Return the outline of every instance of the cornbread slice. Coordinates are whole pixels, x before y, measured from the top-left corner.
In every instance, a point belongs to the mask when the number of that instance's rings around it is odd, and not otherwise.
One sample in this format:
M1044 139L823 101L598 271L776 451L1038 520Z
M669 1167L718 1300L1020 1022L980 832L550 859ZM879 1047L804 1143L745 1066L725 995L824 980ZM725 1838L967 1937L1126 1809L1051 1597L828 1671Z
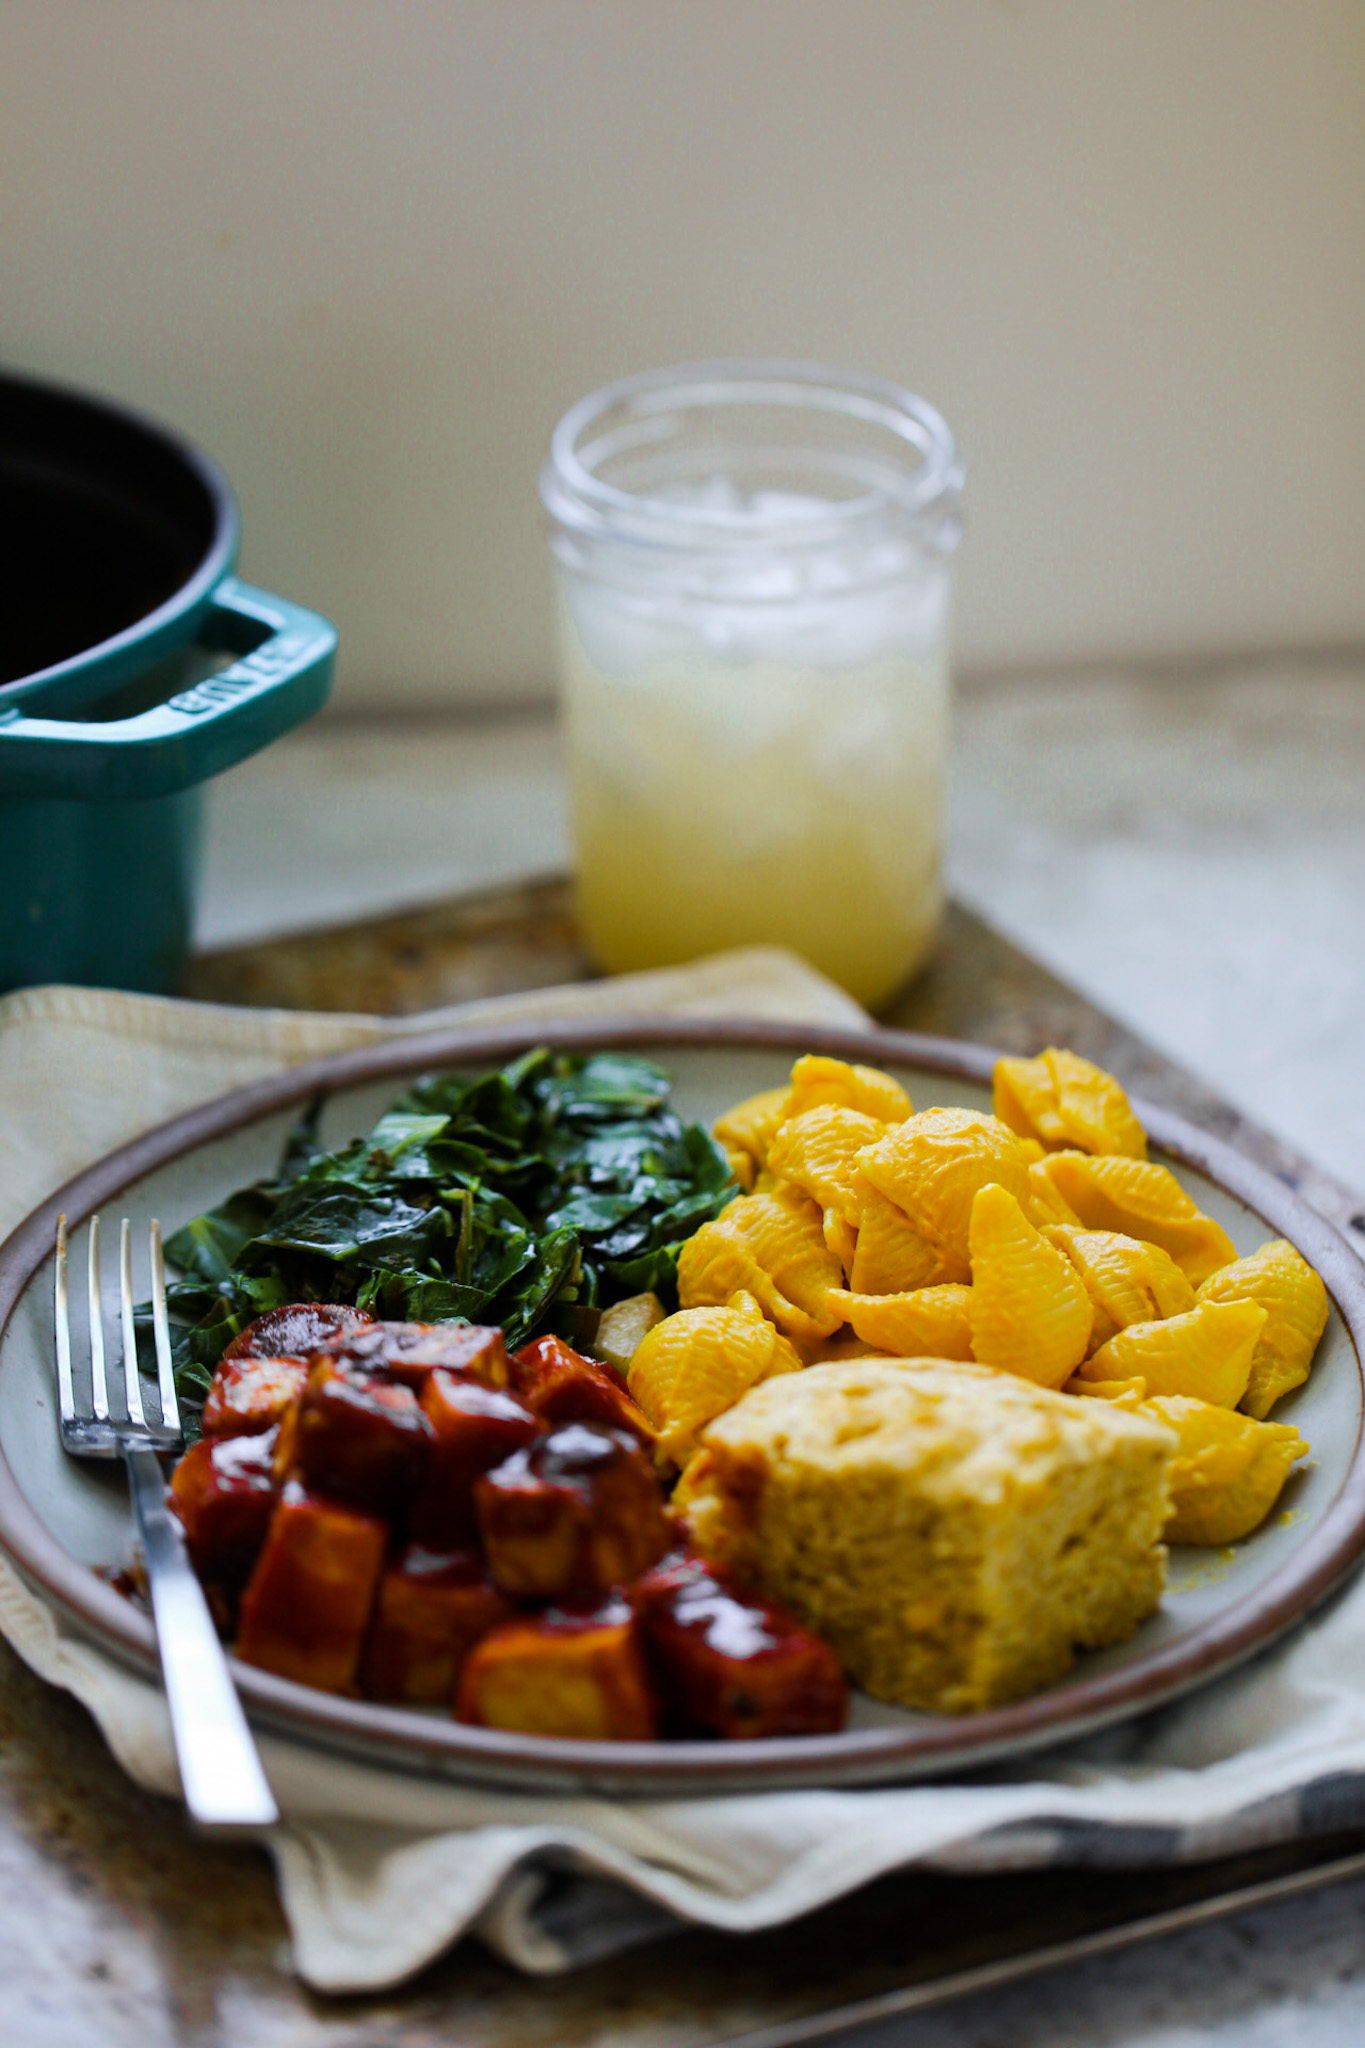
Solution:
M878 1698L924 1709L966 1713L1024 1696L1066 1673L1076 1648L1124 1641L1160 1601L1167 1555L1159 1540L1169 1507L1169 1469L1177 1443L1165 1427L1098 1401L1082 1401L982 1367L918 1359L839 1362L764 1382L709 1425L676 1493L700 1549L782 1601L831 1644L854 1681Z

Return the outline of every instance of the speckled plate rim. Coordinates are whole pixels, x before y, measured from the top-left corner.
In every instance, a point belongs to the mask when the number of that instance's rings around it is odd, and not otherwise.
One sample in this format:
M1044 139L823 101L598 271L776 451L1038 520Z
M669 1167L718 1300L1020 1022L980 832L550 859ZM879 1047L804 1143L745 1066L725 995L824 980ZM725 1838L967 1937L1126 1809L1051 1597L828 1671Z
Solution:
M506 1734L317 1692L233 1661L234 1675L252 1720L262 1726L382 1766L539 1790L691 1794L906 1780L971 1769L1069 1740L1173 1699L1262 1650L1331 1593L1365 1552L1365 1445L1360 1428L1336 1499L1290 1560L1219 1615L1118 1668L1076 1677L1021 1703L966 1718L731 1745L694 1742L603 1744ZM889 1063L988 1084L996 1054L989 1048L913 1034L751 1022L642 1017L619 1021L441 1031L331 1056L229 1092L141 1135L76 1176L33 1211L0 1248L0 1340L25 1290L50 1256L59 1211L75 1226L131 1184L200 1147L311 1098L441 1066L498 1064L537 1044L580 1049L741 1048ZM1365 1354L1365 1267L1328 1222L1283 1184L1233 1149L1158 1107L1136 1104L1155 1148L1210 1178L1299 1248L1321 1273L1351 1339L1359 1372ZM0 1452L0 1548L76 1628L146 1677L156 1671L155 1638L150 1622L66 1550L27 1501Z

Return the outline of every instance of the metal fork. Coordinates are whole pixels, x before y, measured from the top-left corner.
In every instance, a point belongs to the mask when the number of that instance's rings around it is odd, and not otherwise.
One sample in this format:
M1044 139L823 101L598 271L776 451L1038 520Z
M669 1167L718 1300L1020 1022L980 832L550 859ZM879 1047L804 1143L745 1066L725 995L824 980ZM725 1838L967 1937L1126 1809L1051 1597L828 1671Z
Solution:
M123 1459L127 1470L138 1538L147 1571L161 1663L186 1807L196 1823L219 1829L264 1826L279 1819L203 1593L188 1556L181 1523L169 1510L159 1456L183 1450L184 1438L174 1384L166 1302L164 1258L159 1223L150 1223L153 1322L161 1422L149 1422L145 1413L134 1330L130 1223L122 1221L120 1256L123 1418L112 1414L106 1370L98 1215L89 1224L89 1314L91 1397L88 1407L78 1402L73 1380L68 1295L66 1218L58 1218L55 1275L55 1322L61 1442L73 1456Z

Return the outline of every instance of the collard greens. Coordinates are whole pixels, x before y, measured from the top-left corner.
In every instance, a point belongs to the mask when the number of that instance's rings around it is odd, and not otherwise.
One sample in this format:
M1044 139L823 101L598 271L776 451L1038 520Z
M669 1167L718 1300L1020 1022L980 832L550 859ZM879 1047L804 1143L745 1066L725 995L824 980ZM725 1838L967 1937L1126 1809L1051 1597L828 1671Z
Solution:
M514 1347L545 1328L584 1340L603 1306L648 1289L675 1306L677 1259L684 1240L737 1193L724 1154L700 1125L684 1125L669 1106L669 1076L648 1060L623 1054L573 1055L538 1049L492 1074L425 1076L399 1098L368 1136L330 1153L318 1143L319 1099L290 1133L275 1179L239 1191L174 1234L165 1249L180 1276L168 1290L178 1391L190 1410L201 1403L224 1347L256 1316L290 1301L350 1302L388 1319L497 1323ZM140 1338L150 1343L150 1315L139 1310Z

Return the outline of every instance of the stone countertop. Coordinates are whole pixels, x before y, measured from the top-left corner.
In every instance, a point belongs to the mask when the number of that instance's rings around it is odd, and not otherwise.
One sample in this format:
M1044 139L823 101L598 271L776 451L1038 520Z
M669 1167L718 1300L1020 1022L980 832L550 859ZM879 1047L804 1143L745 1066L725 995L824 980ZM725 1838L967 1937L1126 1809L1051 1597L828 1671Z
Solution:
M1357 1017L1365 1000L1365 814L1356 797L1365 760L1365 664L1229 670L1210 676L1047 678L975 685L960 692L950 872L956 896L1126 1025L1355 1187L1365 1182ZM468 1943L410 1988L375 2000L316 2001L293 1982L268 1863L257 1850L193 1841L175 1807L144 1797L119 1774L81 1708L38 1685L0 1644L0 2039L24 2047L264 2044L264 2048L409 2048L437 2042L689 2048L741 2032L772 2011L771 1984L840 1963L849 1995L877 1988L892 1930L970 1960L972 1925L1009 1923L1026 1943L1044 1891L1051 1920L1080 1930L1122 1883L1132 1911L1151 1910L1189 1877L991 1880L906 1880L784 1935L746 1944L690 1934L551 1984L518 1978ZM213 788L201 943L222 946L558 869L566 858L564 815L549 726L527 721L418 728L317 725L225 777ZM919 2015L874 2037L939 2048L1341 2048L1365 2038L1365 1882L1355 1882ZM984 1035L992 1028L987 997L939 975L912 1021L961 1030L970 996ZM950 929L954 961L990 960L974 920L961 915ZM1066 990L1037 977L1030 996L1064 1027L1078 1009ZM1010 955L1002 971L1011 987L1032 970Z
M1352 1187L1365 1189L1365 659L1307 664L1262 663L1198 673L1019 679L962 692L949 873L957 896L1121 1022Z

